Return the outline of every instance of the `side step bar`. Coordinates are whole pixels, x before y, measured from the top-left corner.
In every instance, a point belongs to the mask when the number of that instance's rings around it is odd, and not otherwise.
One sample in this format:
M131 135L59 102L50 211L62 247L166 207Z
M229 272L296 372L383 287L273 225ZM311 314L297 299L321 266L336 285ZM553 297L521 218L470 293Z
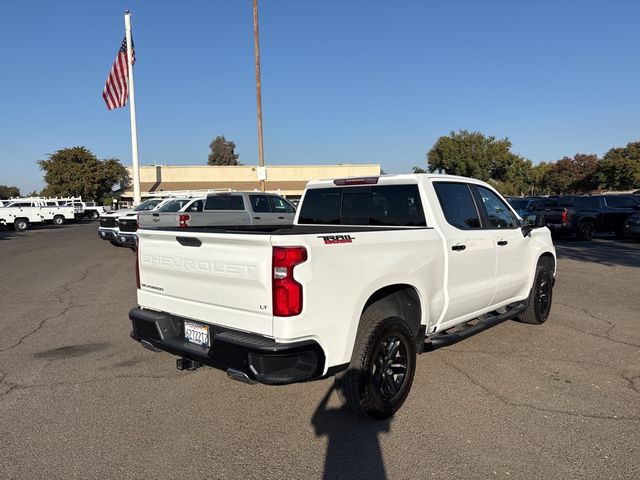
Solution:
M471 321L454 327L442 332L426 337L423 349L424 352L435 350L439 348L452 345L460 341L470 337L510 319L514 318L526 310L528 305L528 301L513 304L508 306L505 312L500 312L496 311Z

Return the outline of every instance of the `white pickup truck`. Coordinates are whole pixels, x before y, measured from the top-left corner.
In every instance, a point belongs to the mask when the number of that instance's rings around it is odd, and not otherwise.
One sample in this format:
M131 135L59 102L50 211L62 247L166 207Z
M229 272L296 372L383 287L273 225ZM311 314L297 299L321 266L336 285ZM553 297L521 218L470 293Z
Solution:
M113 246L121 246L118 240L119 230L118 220L122 217L129 217L137 220L137 213L143 211L152 210L165 201L161 198L154 198L143 201L139 205L132 209L123 209L107 212L99 216L98 236L103 240L109 241Z
M139 228L152 227L204 227L220 225L228 226L235 225L292 225L296 208L280 195L260 192L246 192L232 191L230 192L221 192L209 193L204 201L198 201L179 210L173 209L157 209L152 212L142 212L138 219Z
M508 319L517 319L525 323L542 324L550 313L557 255L543 217L534 214L522 220L494 188L477 180L462 177L420 174L341 179L309 182L291 227L182 228L140 229L136 269L138 307L131 310L132 337L148 348L176 354L178 369L194 369L204 364L223 369L234 379L269 384L285 384L336 375L337 389L344 402L355 412L377 419L392 416L406 399L414 377L416 354L449 345Z

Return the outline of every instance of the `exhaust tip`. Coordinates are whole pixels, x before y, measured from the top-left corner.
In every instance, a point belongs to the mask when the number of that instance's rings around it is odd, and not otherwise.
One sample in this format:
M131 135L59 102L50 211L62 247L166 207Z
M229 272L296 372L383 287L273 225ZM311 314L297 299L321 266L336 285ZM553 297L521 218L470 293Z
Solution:
M250 384L255 384L256 382L250 378L247 374L241 371L234 369L230 368L226 370L226 372L229 378L235 380L245 383Z

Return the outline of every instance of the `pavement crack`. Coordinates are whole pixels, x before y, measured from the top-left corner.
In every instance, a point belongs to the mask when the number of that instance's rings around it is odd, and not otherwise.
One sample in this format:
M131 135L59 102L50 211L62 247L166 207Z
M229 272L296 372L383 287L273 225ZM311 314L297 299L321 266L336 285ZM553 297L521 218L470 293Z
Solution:
M610 321L596 315L583 308L576 307L572 305L558 302L555 303L577 311L581 312L594 319L605 323L608 327L604 333L605 334L600 334L586 331L569 325L560 325L563 327L588 335L608 340L612 342L624 345L636 347L640 347L640 344L611 338L611 333L616 325Z
M72 386L107 383L119 379L130 379L134 380L149 379L176 379L181 378L181 375L119 375L111 377L100 378L88 380L72 382L59 382L25 385L17 384L10 382L4 381L6 374L0 380L0 384L8 385L9 389L7 391L0 394L0 399L7 396L10 393L15 390L26 390L30 389Z
M54 320L63 316L72 308L76 306L72 300L65 298L67 294L71 292L72 285L82 282L87 278L92 270L101 266L103 264L99 264L84 269L78 278L73 279L65 283L60 287L61 291L52 296L64 307L62 312L54 316L46 317L39 322L35 328L21 337L17 342L10 346L0 349L0 353L4 353L17 347L44 327L47 322Z
M528 404L516 402L505 397L492 390L473 378L466 372L462 369L443 359L444 364L458 372L472 384L498 400L505 405L520 408L525 408L543 413L561 414L579 418L588 418L600 420L629 421L636 421L640 420L640 416L626 416L614 415L610 416L604 415L586 414L573 412L564 410L539 407Z
M640 375L628 376L623 371L620 375L628 384L629 388L639 394L640 394L640 387L636 386L635 381L635 380L640 378Z
M47 317L41 320L35 328L21 337L17 342L10 346L2 349L0 349L0 353L4 353L13 349L17 347L30 337L35 334L41 329L42 329L47 322L61 317L67 313L74 305L66 305L62 312L56 315L51 317Z

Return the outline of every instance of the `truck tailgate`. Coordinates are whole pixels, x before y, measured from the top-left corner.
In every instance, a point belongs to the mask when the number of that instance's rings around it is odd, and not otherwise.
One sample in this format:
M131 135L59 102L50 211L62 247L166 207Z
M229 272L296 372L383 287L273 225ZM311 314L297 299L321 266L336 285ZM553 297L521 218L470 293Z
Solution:
M211 324L272 336L271 262L272 258L271 237L267 235L254 235L190 232L138 230L138 257L140 272L140 288L138 292L138 302L141 307L167 312Z

